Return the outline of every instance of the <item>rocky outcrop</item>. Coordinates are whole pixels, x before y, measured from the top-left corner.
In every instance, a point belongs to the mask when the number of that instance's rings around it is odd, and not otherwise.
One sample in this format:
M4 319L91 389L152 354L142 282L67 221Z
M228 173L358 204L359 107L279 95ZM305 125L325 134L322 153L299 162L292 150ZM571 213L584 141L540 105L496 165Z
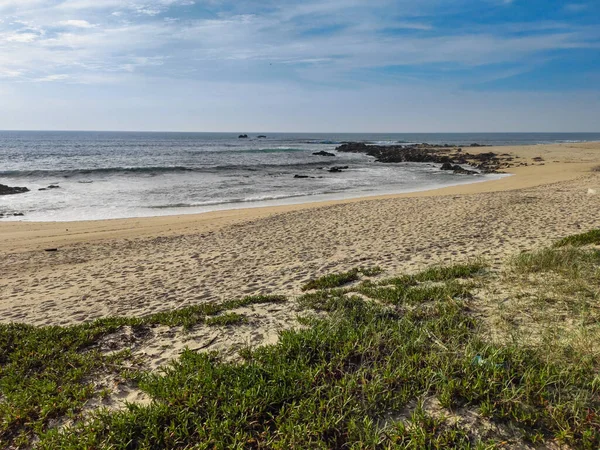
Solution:
M241 134L243 135L239 135L238 138L241 139L247 139L248 137L248 135L246 134Z
M473 174L477 172L465 169L456 165L469 165L475 167L482 173L495 173L500 169L509 167L508 159L491 152L476 154L465 153L461 148L457 148L446 145L440 145L434 146L426 143L407 146L401 145L384 146L370 145L363 143L350 142L342 144L335 149L340 152L361 153L374 157L378 162L389 163L398 163L411 162L441 164L445 166L444 170L451 170L464 174L468 173ZM478 147L484 146L477 144Z
M29 192L29 189L25 187L11 187L6 185L0 184L0 195L10 195L24 193Z
M383 146L369 145L362 143L345 143L335 149L340 152L359 153L363 153L375 157L378 162L389 163L415 162L426 163L439 163L452 162L449 156L441 155L433 149L421 146L408 147L400 146Z
M451 171L455 174L459 174L472 175L478 174L478 172L476 171L466 169L457 164L454 164L447 162L442 165L441 170Z
M268 137L265 135L258 135L257 138L260 139L265 139Z
M328 152L324 151L318 151L320 152L316 152L312 153L312 155L321 156L331 157L335 157L336 155L333 153Z

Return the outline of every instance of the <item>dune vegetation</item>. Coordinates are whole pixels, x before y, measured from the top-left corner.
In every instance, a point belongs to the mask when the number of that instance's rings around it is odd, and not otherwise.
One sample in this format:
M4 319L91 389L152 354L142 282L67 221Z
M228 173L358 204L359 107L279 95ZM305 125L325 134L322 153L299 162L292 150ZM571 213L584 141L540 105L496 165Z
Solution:
M380 268L362 268L309 281L298 298L275 296L247 297L217 304L199 305L139 318L108 318L70 327L37 327L19 324L0 325L0 448L127 448L383 448L535 448L543 444L596 450L600 445L599 307L600 303L600 234L596 231L566 238L550 247L514 256L500 269L490 269L483 260L427 269L421 272L386 278ZM241 308L252 304L286 303L299 312L296 328L282 332L276 344L243 349L235 362L215 354L187 348L178 359L156 371L147 370L125 345L107 352L101 342L128 326L141 337L149 326L169 326L181 332L203 326L228 328L250 325ZM110 388L98 389L95 380L109 375L141 391L150 399L145 404L129 403L118 409L102 408L102 399L111 396Z

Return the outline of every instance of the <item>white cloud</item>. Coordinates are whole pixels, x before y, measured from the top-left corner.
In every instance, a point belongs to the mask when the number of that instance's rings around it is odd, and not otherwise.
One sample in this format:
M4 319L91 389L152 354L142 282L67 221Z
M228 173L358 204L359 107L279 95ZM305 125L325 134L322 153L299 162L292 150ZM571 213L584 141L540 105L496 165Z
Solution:
M16 78L20 76L21 76L22 72L17 70L6 69L4 68L0 68L0 77L5 78Z
M77 19L71 19L69 20L65 20L58 22L60 26L79 28L87 29L96 27L96 25L92 24L89 22L85 20Z
M51 74L53 75L49 75L32 79L32 80L29 81L42 82L53 82L69 80L71 78L69 75L65 74Z
M222 12L216 19L190 19L183 15L175 17L172 10L166 18L154 16L173 7L189 6L194 2L187 0L153 0L124 2L120 0L62 0L50 7L47 3L27 0L31 9L23 8L20 16L11 19L12 25L0 24L0 41L5 43L0 56L0 66L29 79L46 81L52 73L69 74L72 80L116 80L120 72L126 80L128 74L149 74L168 77L189 76L214 79L236 77L240 68L257 67L267 63L285 65L286 77L294 70L295 75L316 81L345 76L354 70L399 65L443 64L469 66L508 62L525 64L541 52L579 48L599 48L600 32L592 28L571 26L567 23L548 22L510 26L499 25L492 29L473 26L465 30L456 29L446 33L436 30L421 17L411 17L416 13L413 2L391 2L407 8L408 15L373 16L365 13L365 2L357 0L323 0L291 5L284 3L255 14ZM373 0L372 8L389 7L391 0ZM332 32L314 33L315 29L332 27ZM0 5L17 4L12 0L8 0ZM62 77L50 81L68 80ZM263 76L271 77L272 70ZM68 29L57 29L56 24Z
M30 43L38 39L40 35L33 33L11 33L3 36L3 40L7 42L24 43Z

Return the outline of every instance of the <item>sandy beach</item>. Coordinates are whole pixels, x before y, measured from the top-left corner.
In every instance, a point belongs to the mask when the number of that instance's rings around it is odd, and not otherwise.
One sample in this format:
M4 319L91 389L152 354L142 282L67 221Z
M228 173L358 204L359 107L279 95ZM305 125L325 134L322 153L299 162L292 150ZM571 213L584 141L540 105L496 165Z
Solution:
M71 324L114 315L138 316L197 303L261 293L298 294L303 283L314 277L359 266L380 266L388 275L403 271L410 272L431 264L465 260L481 256L494 263L519 250L529 250L563 236L600 226L600 172L592 170L600 164L600 142L533 146L485 148L470 151L509 153L529 165L509 168L513 176L497 180L424 192L320 203L215 212L197 215L87 222L51 223L0 223L0 321L40 325ZM284 323L289 316L278 306L261 318L271 332ZM57 248L58 252L45 252L46 248Z

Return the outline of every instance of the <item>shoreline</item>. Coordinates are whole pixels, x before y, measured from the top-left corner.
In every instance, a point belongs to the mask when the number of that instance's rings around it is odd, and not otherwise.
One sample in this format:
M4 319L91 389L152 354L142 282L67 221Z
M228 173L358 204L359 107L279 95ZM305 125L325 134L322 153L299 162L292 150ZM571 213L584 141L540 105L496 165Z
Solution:
M494 174L481 174L490 178L479 178L472 180L465 178L457 178L456 183L447 183L424 188L404 189L396 192L392 189L377 191L371 193L347 191L334 193L303 195L293 196L277 199L225 202L207 206L193 206L176 208L154 207L154 211L167 210L192 211L190 212L170 212L162 214L137 215L126 217L115 217L95 219L40 220L31 220L21 217L6 217L0 224L5 223L57 224L74 224L82 222L96 222L126 220L140 220L187 216L196 216L213 213L217 213L229 211L268 208L276 208L309 204L325 204L350 201L384 198L392 196L416 194L422 192L430 192L442 189L472 184L485 183L512 176L510 173L498 173ZM199 209L207 209L202 211Z
M487 152L505 153L520 157L530 165L522 167L513 167L503 170L508 176L492 180L484 180L424 190L387 194L378 194L340 199L214 210L206 212L156 216L58 222L28 221L9 221L0 223L0 252L8 253L42 249L46 247L59 247L88 242L162 235L189 234L213 231L222 227L267 217L271 215L346 204L392 199L468 195L530 188L546 184L572 180L591 170L596 164L600 164L600 141L577 143L543 144L520 146L510 146L469 148L469 152L475 154ZM582 154L565 155L564 150L569 148L583 150ZM532 159L544 155L543 162L536 162Z

